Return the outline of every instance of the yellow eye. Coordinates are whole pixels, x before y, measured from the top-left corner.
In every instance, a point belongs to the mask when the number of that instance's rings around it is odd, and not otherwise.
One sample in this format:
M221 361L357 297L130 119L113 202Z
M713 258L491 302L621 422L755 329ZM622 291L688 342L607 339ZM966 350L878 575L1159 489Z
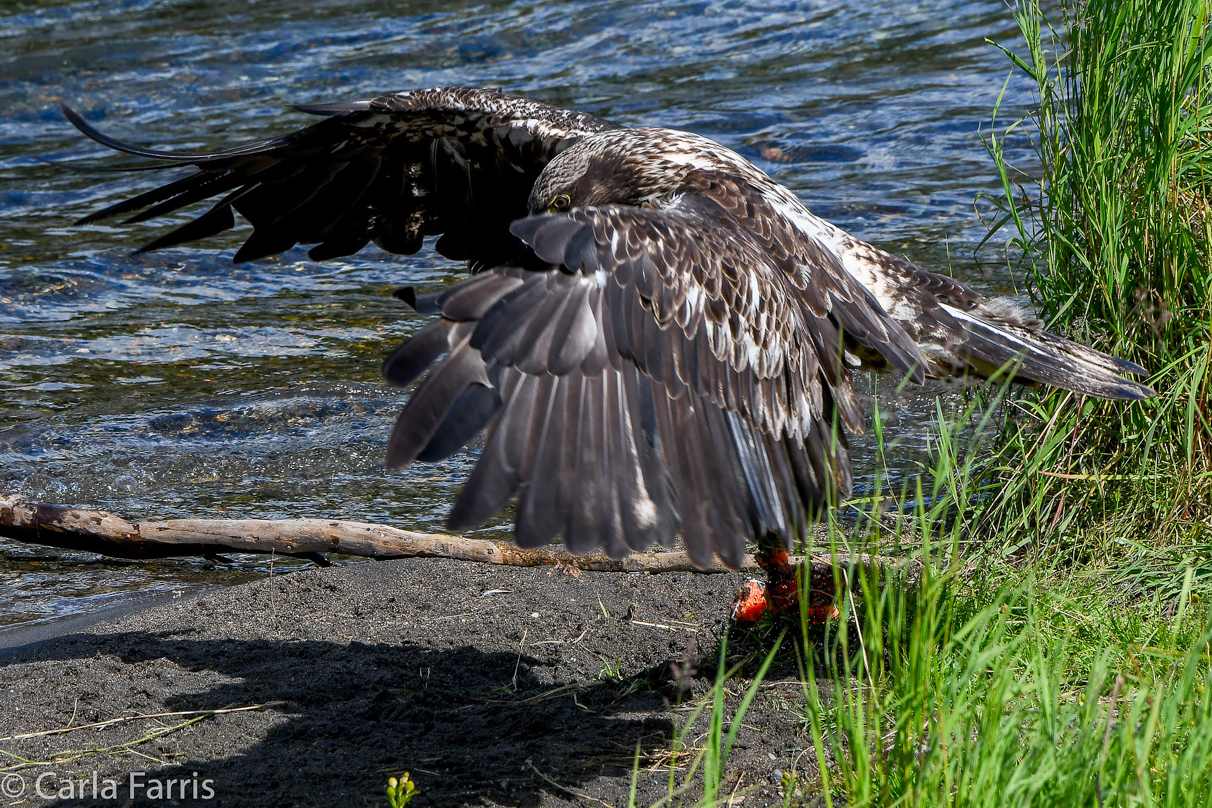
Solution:
M557 194L552 200L547 209L552 212L566 209L570 207L572 203L571 198L568 194Z

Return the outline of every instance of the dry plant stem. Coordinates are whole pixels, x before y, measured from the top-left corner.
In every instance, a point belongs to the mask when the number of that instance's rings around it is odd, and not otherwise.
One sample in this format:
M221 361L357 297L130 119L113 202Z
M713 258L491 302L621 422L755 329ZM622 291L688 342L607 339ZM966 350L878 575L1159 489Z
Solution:
M594 571L648 572L698 572L683 552L636 553L618 560L599 555L576 555L553 549L524 550L508 543L439 534L425 534L382 525L322 519L252 520L189 519L131 522L110 513L34 502L16 495L0 493L0 537L35 544L92 552L113 557L133 559L204 556L226 551L304 556L317 553L333 553L377 559L432 557L517 566L562 566ZM809 557L808 562L814 567L830 570L833 562L827 555ZM760 570L751 555L746 555L741 570ZM716 561L702 572L726 572L728 568ZM872 563L867 556L853 557L857 564ZM836 563L847 564L851 557L839 555Z
M261 710L286 705L286 701L275 701L240 707L203 710L179 711L123 716L83 725L72 726L70 721L68 727L0 737L0 742L21 740L78 731L86 729L100 729L114 725L133 721L173 717L196 716L207 717L224 714Z
M579 791L560 784L539 770L534 765L529 757L525 763L542 779L550 785L563 792L582 800L597 803L608 808L614 808L613 805L602 800Z
M100 754L113 755L120 752L128 752L151 760L162 765L164 760L146 755L137 751L135 747L193 725L210 717L210 715L201 715L167 727L160 727L149 731L137 739L110 747L92 747L84 749L67 750L54 753L46 760L34 760L0 749L0 754L18 762L6 767L0 767L0 772L12 772L32 767L47 766L71 762L90 755Z
M0 772L11 772L37 766L47 766L74 761L89 755L127 752L146 757L137 751L135 747L196 724L206 719L225 714L261 710L283 705L287 702L275 701L241 707L191 711L182 711L121 717L87 725L12 736L0 740L18 740L66 733L88 728L99 729L124 722L174 716L178 717L191 716L185 720L173 725L153 728L136 739L110 747L92 747L84 749L64 750L51 754L49 760L34 760L0 749L0 754L17 762L8 766L0 766ZM157 757L148 758L163 764Z

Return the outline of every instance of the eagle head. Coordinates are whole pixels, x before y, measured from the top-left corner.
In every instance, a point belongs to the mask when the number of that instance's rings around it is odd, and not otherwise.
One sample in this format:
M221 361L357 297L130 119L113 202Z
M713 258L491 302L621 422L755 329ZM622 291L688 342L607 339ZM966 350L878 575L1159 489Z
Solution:
M652 152L652 143L646 140L649 130L623 129L598 133L578 141L552 159L537 178L528 200L529 214L554 213L574 208L622 205L640 206L652 203L655 199L676 192L687 172L682 167L663 160Z

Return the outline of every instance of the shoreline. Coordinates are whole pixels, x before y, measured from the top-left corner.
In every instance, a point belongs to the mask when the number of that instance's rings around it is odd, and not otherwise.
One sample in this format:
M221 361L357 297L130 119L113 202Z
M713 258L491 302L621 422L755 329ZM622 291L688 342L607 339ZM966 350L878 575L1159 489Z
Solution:
M177 593L172 592L135 590L96 609L25 621L0 626L0 664L24 648L115 621L135 612L151 609L176 601L197 597L220 588L224 585L196 585Z

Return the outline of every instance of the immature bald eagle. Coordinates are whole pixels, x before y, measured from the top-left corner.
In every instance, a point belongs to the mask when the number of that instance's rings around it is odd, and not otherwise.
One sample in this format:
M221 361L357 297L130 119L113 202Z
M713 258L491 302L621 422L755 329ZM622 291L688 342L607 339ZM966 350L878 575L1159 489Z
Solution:
M383 364L386 380L404 387L429 370L399 417L387 451L393 468L449 456L485 430L486 445L449 518L453 530L480 524L517 495L516 537L526 547L560 538L576 553L599 547L615 557L681 536L693 562L740 564L746 540L777 534L788 545L833 497L850 493L851 474L844 429L859 431L863 416L847 368L880 359L914 380L1014 366L1018 377L1109 399L1139 399L1153 391L1119 374L1144 374L1143 369L1043 331L1039 322L1008 301L984 297L967 286L879 250L812 215L795 196L739 155L703 137L666 129L622 127L597 118L484 89L444 88L394 94L349 104L300 107L328 119L282 137L210 154L165 154L127 146L97 133L70 109L64 113L84 134L118 151L197 168L196 172L82 219L83 223L130 212L137 223L222 194L206 213L141 248L157 249L199 239L234 226L233 208L255 227L234 260L252 260L307 243L315 260L353 254L372 241L390 252L412 254L433 234L440 254L468 261L474 277L410 303L441 315L391 354Z

